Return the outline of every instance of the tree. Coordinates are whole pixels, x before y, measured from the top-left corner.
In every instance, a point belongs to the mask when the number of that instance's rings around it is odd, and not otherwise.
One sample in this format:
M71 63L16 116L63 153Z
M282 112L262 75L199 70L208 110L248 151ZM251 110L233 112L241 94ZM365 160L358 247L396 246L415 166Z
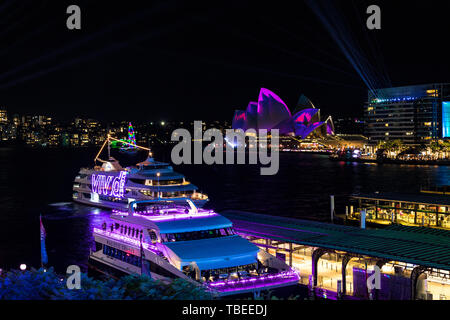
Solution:
M0 299L5 300L109 300L126 300L130 299L147 300L207 300L214 299L215 295L202 286L197 285L183 279L167 280L154 280L146 276L132 275L123 277L118 280L111 279L107 281L96 280L89 277L85 274L81 274L81 289L77 290L69 290L66 285L66 281L65 277L58 276L52 268L46 270L42 269L37 270L33 269L29 271L11 271L0 277Z
M429 147L433 153L441 152L444 148L443 143L440 141L435 140L433 141L432 141Z

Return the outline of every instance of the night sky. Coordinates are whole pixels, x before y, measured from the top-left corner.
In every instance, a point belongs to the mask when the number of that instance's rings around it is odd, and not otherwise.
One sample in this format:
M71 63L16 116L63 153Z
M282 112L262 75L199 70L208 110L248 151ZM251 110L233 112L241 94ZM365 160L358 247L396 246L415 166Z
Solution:
M29 114L47 114L60 119L70 119L77 116L106 120L156 121L161 120L231 120L235 109L244 109L250 101L256 101L261 86L276 92L293 110L301 93L307 95L324 115L343 116L361 116L367 96L366 85L306 1L254 1L199 2L191 1L84 1L0 0L0 106L6 106L10 113ZM450 65L448 40L450 5L448 1L392 1L336 0L332 1L315 1L342 18L339 28L350 31L344 35L356 45L354 49L377 71L371 75L381 83L389 83L394 86L450 81ZM380 5L382 12L382 30L371 31L366 28L366 8L372 4ZM71 4L80 5L82 13L82 30L67 30L66 25L66 7Z

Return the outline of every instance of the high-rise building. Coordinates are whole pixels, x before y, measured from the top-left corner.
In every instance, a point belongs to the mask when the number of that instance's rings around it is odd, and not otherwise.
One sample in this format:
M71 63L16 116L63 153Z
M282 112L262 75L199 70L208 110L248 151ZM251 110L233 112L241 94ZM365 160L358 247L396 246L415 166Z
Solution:
M420 85L390 88L380 89L373 91L369 91L368 98L368 103L364 106L365 124L364 133L369 139L369 144L376 144L381 141L394 140L398 139L407 144L426 144L436 139L450 138L450 84L429 84L425 85Z
M335 130L337 134L358 134L360 135L364 133L364 121L360 120L356 118L346 117L348 118L339 118L335 120L334 121Z

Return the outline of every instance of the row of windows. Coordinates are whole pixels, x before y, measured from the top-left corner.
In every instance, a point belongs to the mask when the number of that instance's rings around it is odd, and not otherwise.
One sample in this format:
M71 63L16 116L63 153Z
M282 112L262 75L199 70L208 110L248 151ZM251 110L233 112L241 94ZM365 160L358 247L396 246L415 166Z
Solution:
M113 197L109 196L99 195L99 199L105 201L113 202L118 203L127 203L129 202L125 199ZM89 196L90 198L90 193Z
M178 233L173 233L161 234L161 241L164 242L190 241L195 240L205 239L216 238L234 235L237 233L231 228L224 228L220 229L204 230L198 231Z
M141 258L139 257L115 248L105 245L103 247L103 253L108 256L112 257L135 266L141 266Z
M174 197L185 197L191 195L193 192L193 190L189 190L191 191L185 191L167 192L159 192L161 193L161 197L169 198ZM139 190L139 192L147 196L151 196L154 197L156 196L156 192L150 190L142 189L144 190Z
M158 186L158 185L162 186L169 185L174 185L181 184L185 181L183 179L165 180L159 180L161 181L156 180L140 179L134 178L129 178L130 181L134 183L139 184L153 186Z
M122 261L138 267L142 267L142 258L138 256L133 255L118 249L105 245L103 245L103 253L106 255ZM171 278L176 278L178 277L160 266L145 259L145 263L149 265L150 272L156 273L163 276ZM101 245L98 242L97 245Z
M161 170L170 168L170 166L166 165L145 165L141 167L144 170L153 170L157 169Z

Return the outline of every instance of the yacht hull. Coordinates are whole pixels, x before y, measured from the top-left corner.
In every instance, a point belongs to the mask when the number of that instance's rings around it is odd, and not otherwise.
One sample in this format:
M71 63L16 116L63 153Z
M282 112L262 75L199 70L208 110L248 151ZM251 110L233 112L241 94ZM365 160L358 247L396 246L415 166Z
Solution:
M141 273L124 268L118 268L115 264L98 258L91 255L88 260L88 275L95 278L109 278L118 279L124 276L135 274L139 274ZM215 295L220 298L225 298L229 299L235 297L243 297L247 295L251 295L262 292L270 291L276 295L278 290L283 290L300 285L298 279L292 279L291 281L287 281L282 283L266 284L263 286L257 286L240 289L233 289L225 291L216 291ZM170 278L164 277L158 274L151 272L150 277L156 280L170 280ZM204 284L190 280L201 287Z

